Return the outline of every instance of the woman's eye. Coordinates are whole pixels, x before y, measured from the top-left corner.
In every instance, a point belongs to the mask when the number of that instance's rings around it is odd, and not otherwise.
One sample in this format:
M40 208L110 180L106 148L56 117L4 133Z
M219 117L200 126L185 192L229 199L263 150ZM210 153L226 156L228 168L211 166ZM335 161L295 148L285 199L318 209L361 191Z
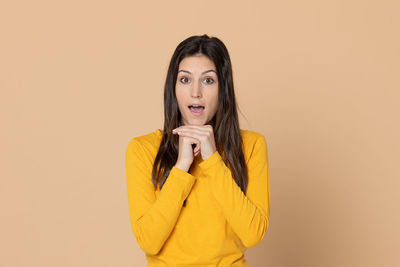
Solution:
M211 84L214 83L214 79L210 78L206 78L205 81L207 84Z
M185 77L181 77L180 80L182 83L186 83L188 79Z

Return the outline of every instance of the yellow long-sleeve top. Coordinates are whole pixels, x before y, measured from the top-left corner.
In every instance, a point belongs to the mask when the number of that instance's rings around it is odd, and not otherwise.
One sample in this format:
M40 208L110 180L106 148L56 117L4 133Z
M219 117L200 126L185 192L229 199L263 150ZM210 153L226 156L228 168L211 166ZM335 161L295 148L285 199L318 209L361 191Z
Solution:
M231 266L244 267L249 265L244 257L245 249L256 245L262 240L269 226L270 204L270 184L267 146L265 137L259 133L248 130L240 130L243 140L243 151L248 170L248 185L246 196L234 180L230 170L225 164L217 151L204 161L200 154L195 158L189 171L186 172L174 166L171 170L161 190L154 188L151 178L151 173L155 157L158 151L162 136L161 130L157 128L155 132L132 138L129 143L126 150L126 169L129 206L129 216L133 232L140 247L145 252L149 267L191 266L204 267L219 266ZM186 206L182 205L186 198Z

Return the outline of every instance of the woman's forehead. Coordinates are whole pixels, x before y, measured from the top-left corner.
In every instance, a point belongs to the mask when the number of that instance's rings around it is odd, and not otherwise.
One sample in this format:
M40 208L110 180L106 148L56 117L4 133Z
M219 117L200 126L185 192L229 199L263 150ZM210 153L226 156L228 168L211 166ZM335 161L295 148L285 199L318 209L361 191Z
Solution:
M192 73L196 71L200 71L202 72L208 70L216 70L214 62L206 56L204 55L195 55L186 57L180 62L179 66L178 71L183 70L187 72Z

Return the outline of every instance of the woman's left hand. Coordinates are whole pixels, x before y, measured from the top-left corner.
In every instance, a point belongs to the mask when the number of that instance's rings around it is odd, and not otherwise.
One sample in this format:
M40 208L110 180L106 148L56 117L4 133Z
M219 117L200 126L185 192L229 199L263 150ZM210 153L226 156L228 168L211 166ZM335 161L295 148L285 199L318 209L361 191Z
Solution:
M201 144L200 147L196 146L194 150L194 156L197 156L200 152L204 161L206 159L216 152L216 146L214 136L213 129L211 125L204 125L200 126L196 125L182 125L182 126L175 128L173 131L174 134L178 134L183 136L187 136L195 138L199 140Z

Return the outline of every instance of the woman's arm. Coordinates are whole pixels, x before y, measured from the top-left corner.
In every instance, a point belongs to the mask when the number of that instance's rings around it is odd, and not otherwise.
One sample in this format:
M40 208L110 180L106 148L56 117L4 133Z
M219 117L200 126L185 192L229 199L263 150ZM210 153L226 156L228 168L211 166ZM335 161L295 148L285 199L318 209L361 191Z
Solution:
M212 156L198 164L208 180L210 189L217 202L219 203L224 214L228 222L246 247L252 247L258 244L263 238L269 225L270 205L270 183L269 170L266 139L263 135L256 140L247 165L248 169L248 186L246 196L234 180L230 170L225 164L217 150Z
M180 169L173 167L157 198L156 197L151 175L153 164L144 152L143 148L137 140L133 139L128 145L126 152L126 169L130 219L133 232L139 245L147 254L154 255L158 253L171 233L173 229L181 210L183 202L188 195L195 181L195 177L188 173Z

